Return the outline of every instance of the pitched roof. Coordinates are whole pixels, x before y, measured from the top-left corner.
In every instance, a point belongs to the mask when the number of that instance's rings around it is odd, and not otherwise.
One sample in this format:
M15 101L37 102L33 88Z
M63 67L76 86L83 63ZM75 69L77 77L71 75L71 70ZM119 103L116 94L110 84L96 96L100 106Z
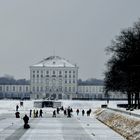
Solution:
M76 65L72 64L67 60L58 56L51 56L49 57L44 59L38 63L32 66L39 67L44 67L42 66L51 67L76 67Z

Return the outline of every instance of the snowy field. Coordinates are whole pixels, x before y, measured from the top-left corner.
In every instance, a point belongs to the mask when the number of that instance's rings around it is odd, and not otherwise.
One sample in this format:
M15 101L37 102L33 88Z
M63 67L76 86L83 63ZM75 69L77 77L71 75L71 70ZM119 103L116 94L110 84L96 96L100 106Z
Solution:
M0 124L1 122L0 129L0 140L40 140L38 139L45 140L47 139L52 140L94 140L92 139L101 140L113 140L111 139L120 140L124 140L124 138L108 127L96 119L96 118L93 113L97 108L101 107L102 104L107 104L106 101L79 101L61 100L63 107L66 108L70 107L73 108L73 117L71 118L67 118L67 117L63 115L63 112L59 112L61 113L55 118L52 117L52 113L54 109L55 108L43 108L43 118L37 118L31 117L29 123L31 127L29 130L24 130L23 127L23 121L22 119L25 113L29 115L29 110L32 109L39 110L38 108L34 108L33 103L34 105L34 100L28 101L23 101L24 105L20 108L20 101L16 100L0 100ZM84 118L81 113L82 108L83 109L85 110L92 109L92 113L90 117L86 116L85 114ZM118 103L127 103L123 101L110 101L108 105L115 108ZM20 119L16 118L15 117L15 113L17 104L18 106L19 104ZM77 117L76 110L77 109L81 110L80 111L79 115Z

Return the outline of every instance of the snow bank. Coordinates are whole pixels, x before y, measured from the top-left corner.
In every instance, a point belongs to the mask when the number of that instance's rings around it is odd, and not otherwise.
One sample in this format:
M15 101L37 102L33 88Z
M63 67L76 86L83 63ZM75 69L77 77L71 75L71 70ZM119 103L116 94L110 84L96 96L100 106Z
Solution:
M105 110L98 109L95 113L97 117L98 121L99 120L110 127L111 128L123 136L128 140L140 140L140 119L135 117L130 116L125 114L114 112L116 111L107 110L109 109L103 109Z

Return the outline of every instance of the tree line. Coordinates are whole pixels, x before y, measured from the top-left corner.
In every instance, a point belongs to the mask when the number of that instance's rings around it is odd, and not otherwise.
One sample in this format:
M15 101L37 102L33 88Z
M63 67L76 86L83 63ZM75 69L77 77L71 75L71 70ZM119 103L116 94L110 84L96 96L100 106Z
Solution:
M104 81L99 79L91 78L86 80L78 79L78 85L104 85Z
M111 45L106 48L106 52L110 55L110 58L107 63L107 69L105 73L105 80L104 78L105 86L105 90L107 94L109 90L110 91L118 91L127 94L128 98L128 108L132 108L132 107L136 108L140 108L140 18L138 21L133 24L133 26L122 30L119 35L116 36L114 40L112 40Z
M30 84L30 81L25 79L15 79L14 77L10 76L2 76L4 77L0 77L0 84L3 85L11 85L9 84L18 85L23 85Z

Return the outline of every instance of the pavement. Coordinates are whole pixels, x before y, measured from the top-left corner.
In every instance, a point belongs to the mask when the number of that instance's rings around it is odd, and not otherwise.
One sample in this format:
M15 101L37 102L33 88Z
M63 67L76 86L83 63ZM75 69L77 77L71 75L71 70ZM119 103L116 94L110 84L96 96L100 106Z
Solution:
M114 131L96 119L95 116L90 117L73 114L72 118L68 118L61 113L55 118L52 118L52 113L50 112L44 113L42 118L30 118L29 123L31 127L28 129L24 129L23 126L23 122L22 118L15 118L15 117L14 113L0 114L0 140L124 140L124 138Z

